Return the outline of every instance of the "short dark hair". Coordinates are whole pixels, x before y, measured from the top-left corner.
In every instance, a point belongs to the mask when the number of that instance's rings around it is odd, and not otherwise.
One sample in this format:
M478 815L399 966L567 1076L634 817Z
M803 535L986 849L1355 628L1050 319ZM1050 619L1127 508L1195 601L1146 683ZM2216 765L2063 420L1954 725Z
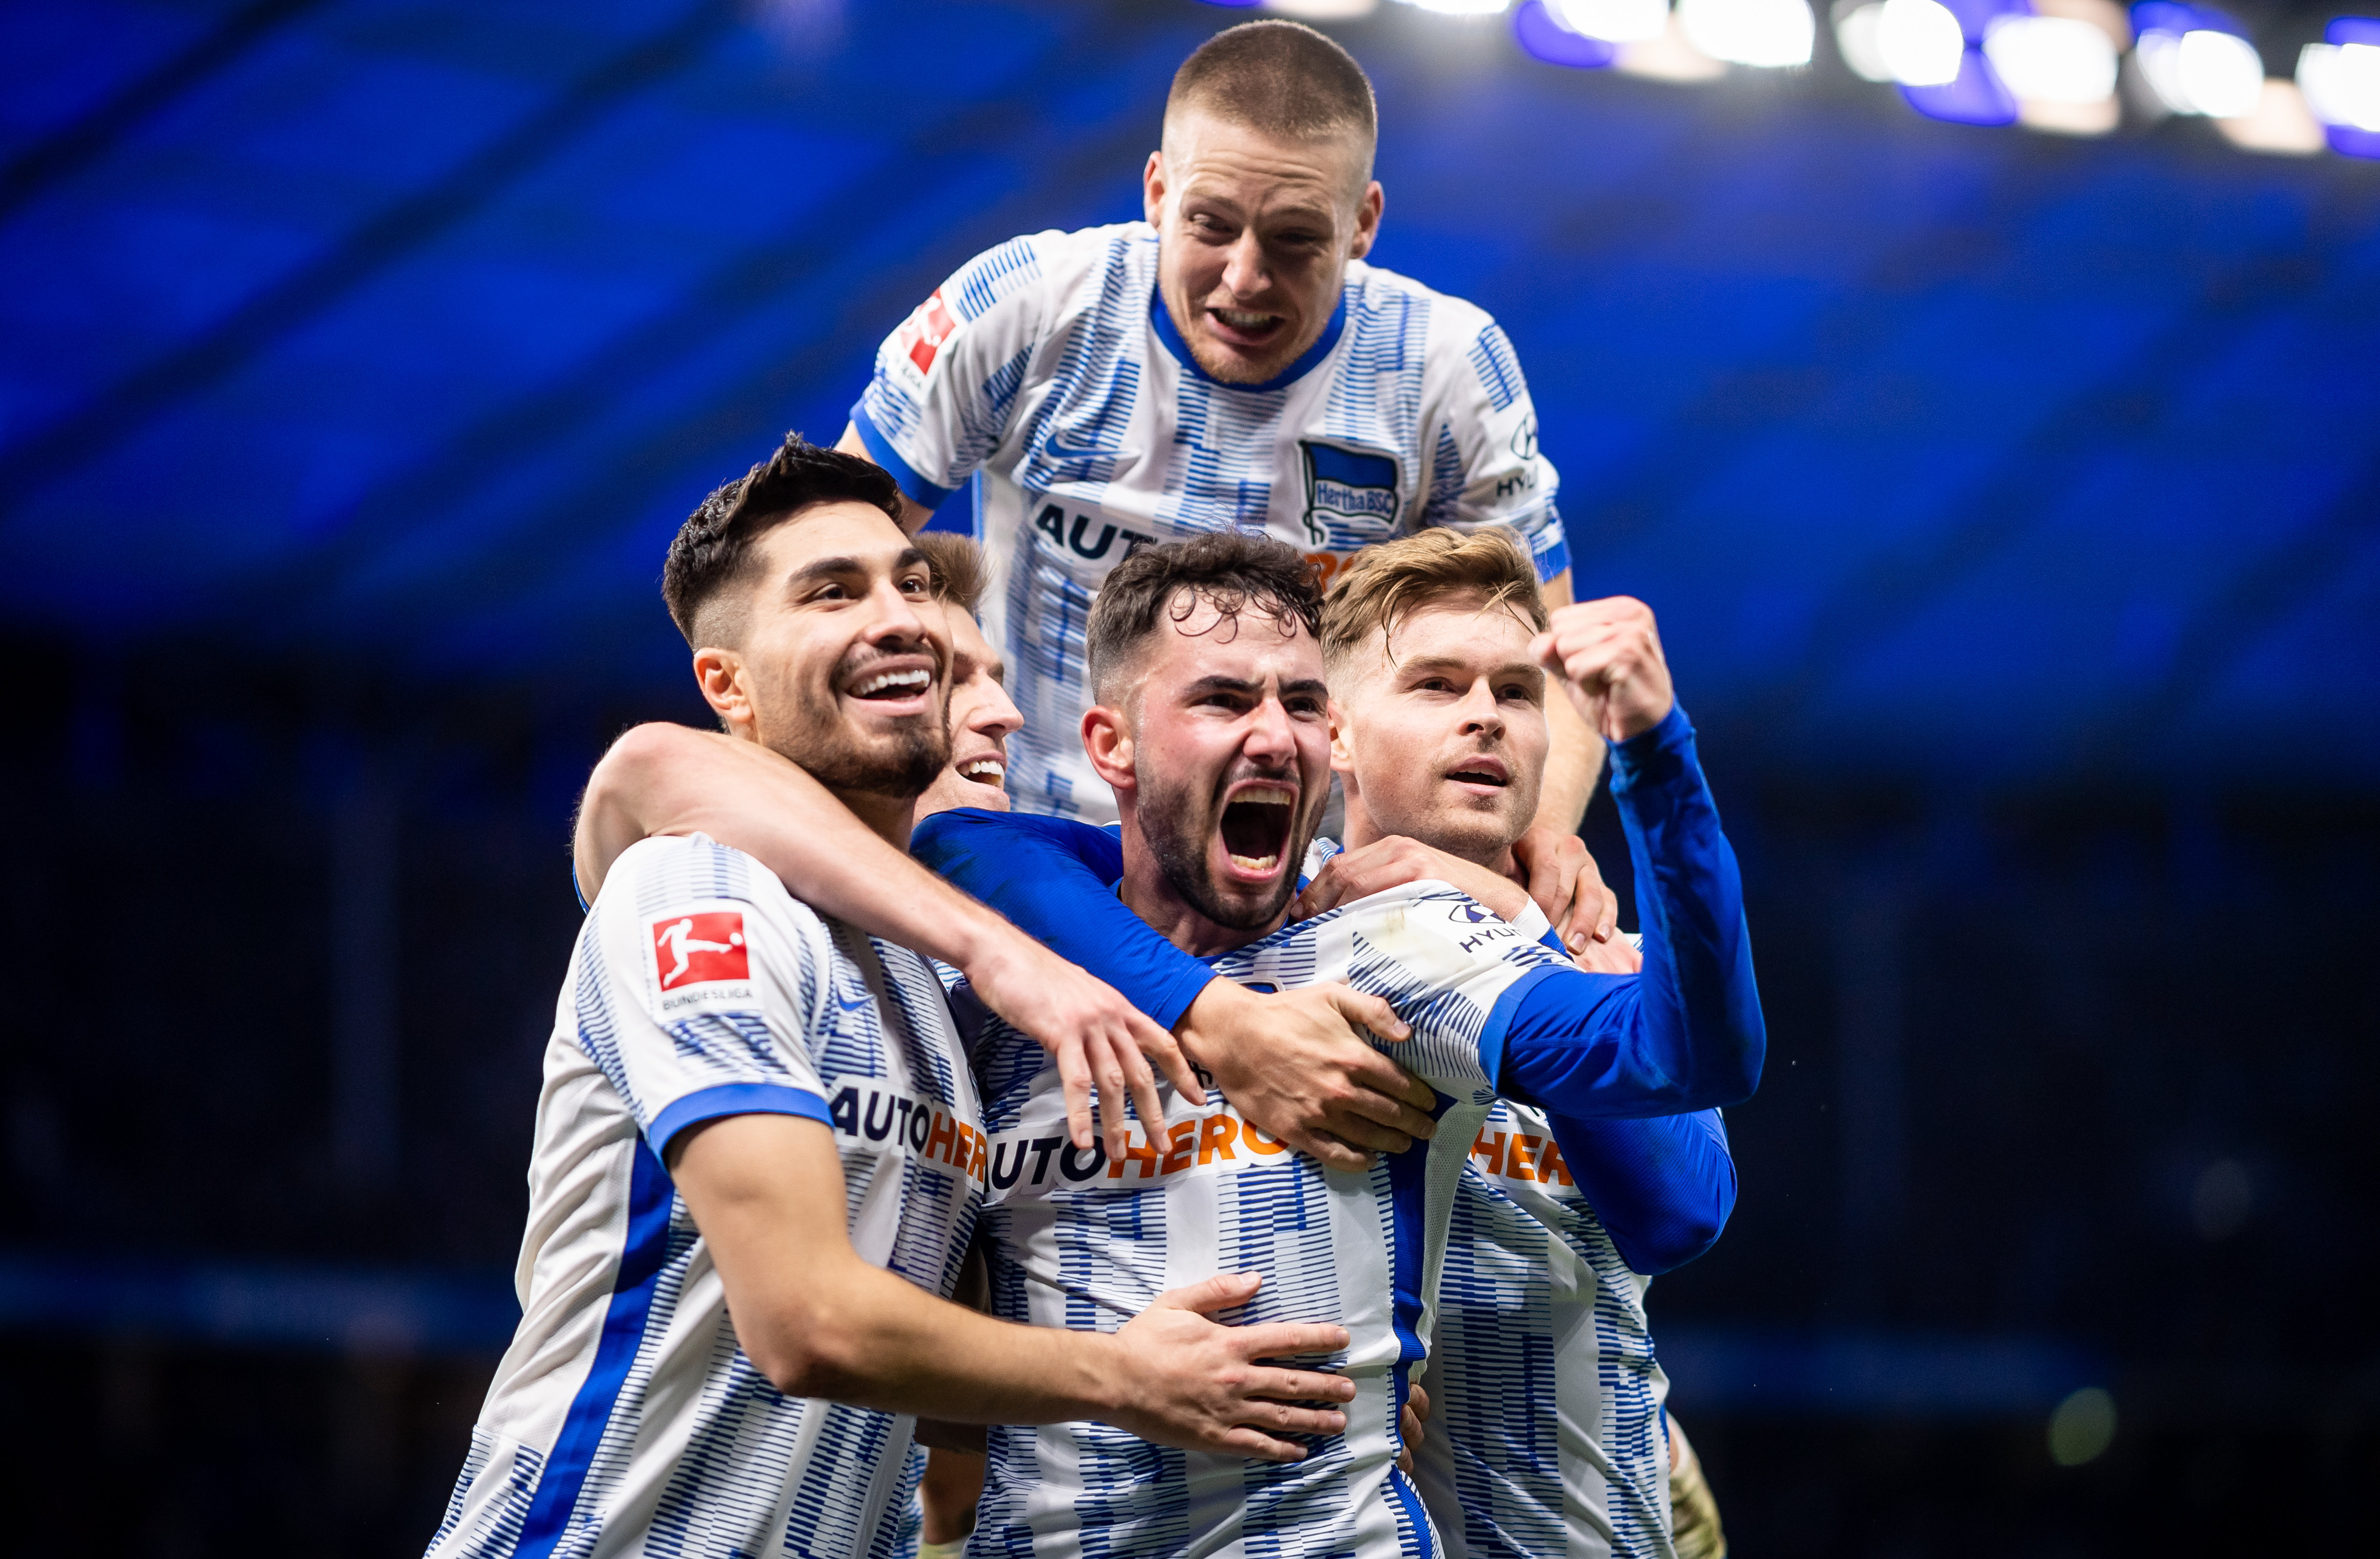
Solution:
M662 591L672 618L692 648L728 641L737 627L703 619L723 591L743 580L750 566L753 542L769 530L813 505L853 501L880 508L898 524L902 514L901 493L893 478L881 468L863 458L808 443L798 432L788 432L777 451L743 475L714 489L691 514L672 542L662 569Z
M944 603L960 606L970 617L979 616L981 602L987 587L987 575L981 547L972 539L947 531L922 531L915 537L915 544L924 554L932 573L934 595Z
M1183 622L1202 600L1232 621L1253 611L1271 619L1286 636L1298 625L1318 639L1321 596L1312 569L1300 551L1261 533L1224 531L1140 549L1131 554L1110 573L1093 605L1087 627L1087 670L1094 697L1107 702L1112 679L1131 667L1160 621Z
M1166 104L1167 118L1194 103L1228 121L1283 139L1308 140L1344 131L1356 132L1368 153L1377 140L1377 107L1371 85L1364 70L1342 46L1309 26L1284 19L1259 19L1224 29L1195 50L1175 73Z

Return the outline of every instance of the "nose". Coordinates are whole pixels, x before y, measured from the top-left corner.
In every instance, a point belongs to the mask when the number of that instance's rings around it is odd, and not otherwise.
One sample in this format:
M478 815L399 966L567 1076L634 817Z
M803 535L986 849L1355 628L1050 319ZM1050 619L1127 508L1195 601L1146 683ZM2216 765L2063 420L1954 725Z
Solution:
M1004 742L1007 737L1022 728L1023 717L999 681L987 676L984 694L968 724L975 730L997 741Z
M1464 736L1501 737L1506 727L1505 715L1496 699L1492 686L1484 678L1477 682L1458 707L1459 733Z
M1234 298L1253 298L1265 290L1269 283L1262 247L1251 226L1243 230L1229 249L1223 277L1224 286Z
M1249 713L1243 740L1243 754L1251 761L1271 767L1293 761L1295 743L1293 723L1279 696L1269 694Z

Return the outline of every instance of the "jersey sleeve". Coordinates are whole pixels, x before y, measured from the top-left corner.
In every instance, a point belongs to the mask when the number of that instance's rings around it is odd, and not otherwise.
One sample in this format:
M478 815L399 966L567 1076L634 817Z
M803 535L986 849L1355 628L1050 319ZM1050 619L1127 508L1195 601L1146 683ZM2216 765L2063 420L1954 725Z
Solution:
M1118 991L1160 1027L1171 1029L1215 974L1208 966L1174 946L1119 900L1111 887L1122 875L1121 844L1113 833L1072 820L966 809L939 813L921 821L912 837L912 852L928 866Z
M1553 1139L1576 1185L1631 1270L1650 1277L1674 1270L1706 1251L1723 1230L1737 1198L1737 1177L1720 1113L1715 1109L1684 1114L1637 1119L1583 1120L1555 1113L1548 1117Z
M1675 707L1657 727L1611 749L1611 788L1629 841L1643 930L1641 972L1619 977L1567 968L1527 990L1500 1030L1502 1051L1488 1057L1500 1094L1551 1113L1590 1117L1663 1115L1741 1102L1758 1087L1766 1039L1735 859L1695 755L1693 727Z
M1510 526L1530 552L1541 580L1552 579L1571 566L1566 536L1557 507L1558 473L1538 447L1538 425L1529 392L1510 342L1496 322L1472 310L1478 327L1443 366L1437 414L1424 430L1429 480L1421 522L1468 530L1494 525Z
M852 420L871 458L892 474L910 500L931 509L949 498L999 446L1047 323L1040 283L1050 247L1062 234L1019 237L972 259L924 301L880 344L869 383L851 412Z
M650 1146L660 1155L679 1133L701 1122L731 1114L782 1114L829 1122L811 1039L823 1031L821 1004L832 1000L832 948L823 924L751 858L701 837L643 840L621 856L599 895L583 937L577 995L579 1044L625 1102Z

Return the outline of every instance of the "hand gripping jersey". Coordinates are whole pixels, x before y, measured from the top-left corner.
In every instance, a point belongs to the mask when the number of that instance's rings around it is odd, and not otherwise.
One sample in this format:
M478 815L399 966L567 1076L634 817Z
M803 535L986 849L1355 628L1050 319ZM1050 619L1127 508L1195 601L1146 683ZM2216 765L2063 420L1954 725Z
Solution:
M755 860L698 836L643 840L620 857L588 918L565 983L547 1054L530 1176L531 1212L516 1282L525 1314L481 1409L466 1464L430 1551L433 1556L798 1554L837 1559L895 1559L914 1479L908 1419L777 1393L739 1347L711 1257L662 1164L668 1142L687 1127L725 1115L771 1112L818 1120L834 1132L845 1183L850 1238L860 1256L941 1295L949 1293L972 1229L986 1160L976 1097L936 975L920 957L814 914Z
M1209 380L1196 365L1157 295L1158 235L1147 224L1020 237L968 262L885 341L853 419L873 458L892 471L913 500L932 507L980 472L980 535L992 570L983 627L1003 652L1025 728L1010 739L1008 792L1019 809L1112 821L1113 798L1080 752L1087 614L1107 573L1136 546L1227 529L1262 530L1304 550L1324 579L1360 547L1429 525L1513 527L1548 579L1569 566L1552 465L1538 452L1536 417L1512 348L1492 319L1475 307L1359 261L1348 265L1340 306L1316 345L1274 381L1243 387Z
M1435 1270L1465 1155L1494 1096L1488 1078L1503 1027L1534 972L1565 962L1445 883L1421 882L1345 905L1212 961L1219 973L1262 990L1338 980L1385 996L1415 1030L1393 1054L1439 1091L1445 1104L1437 1139L1356 1174L1335 1173L1250 1126L1220 1097L1169 1101L1165 1124L1155 1135L1137 1123L1122 1160L1070 1146L1057 1070L1037 1044L987 1015L972 1048L985 1093L991 1151L986 1210L995 1314L1021 1322L1111 1331L1166 1290L1223 1272L1257 1271L1265 1280L1254 1301L1226 1321L1341 1321L1352 1343L1327 1363L1358 1383L1345 1435L1314 1442L1307 1460L1286 1466L1159 1448L1102 1424L990 1430L990 1468L970 1554L1061 1559L1202 1553L1420 1559L1434 1548L1419 1497L1394 1466L1398 1405L1427 1348Z
M1500 1099L1474 1140L1451 1217L1427 1385L1433 1413L1416 1459L1416 1478L1451 1559L1674 1559L1668 1516L1668 1453L1658 1417L1669 1382L1655 1359L1643 1300L1648 1279L1630 1270L1563 1163L1543 1114Z

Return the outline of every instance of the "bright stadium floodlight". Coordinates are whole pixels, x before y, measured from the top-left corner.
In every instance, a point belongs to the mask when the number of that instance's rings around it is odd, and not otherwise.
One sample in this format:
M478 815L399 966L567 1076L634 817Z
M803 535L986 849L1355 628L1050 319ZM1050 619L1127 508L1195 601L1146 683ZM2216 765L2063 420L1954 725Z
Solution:
M2301 53L2296 74L2297 82L2316 119L2326 125L2380 133L2380 45L2353 43L2339 44L2325 42L2307 44Z
M2233 19L2220 11L2162 0L2148 0L2133 9L2139 34L2135 55L2143 77L2164 106L2175 114L2226 117L2254 113L2263 98L2265 75L2261 57Z
M1937 0L1886 0L1876 25L1876 45L1891 78L1904 86L1944 86L1956 80L1963 62L1965 41L1959 18Z
M2065 17L2010 15L1993 18L1986 30L1984 46L1987 59L2018 100L2077 105L2097 104L2110 97L2117 84L2119 63L2115 46L2106 31L2089 22Z
M1679 0L1678 19L1688 41L1703 54L1717 60L1760 67L1782 67L1807 65L1812 55L1816 20L1804 0Z
M1669 24L1669 0L1548 0L1548 9L1564 27L1583 36L1615 43L1648 41L1661 36Z
M1837 43L1845 61L1855 74L1871 82L1888 83L1894 79L1877 42L1878 26L1884 8L1883 0L1840 0L1833 12Z

